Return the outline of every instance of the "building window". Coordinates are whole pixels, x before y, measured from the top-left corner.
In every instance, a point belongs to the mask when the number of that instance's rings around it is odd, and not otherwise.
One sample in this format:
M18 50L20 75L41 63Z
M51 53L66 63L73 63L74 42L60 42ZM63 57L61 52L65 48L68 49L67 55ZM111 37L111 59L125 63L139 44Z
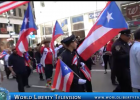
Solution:
M21 25L14 24L15 33L17 34L21 33L20 32Z
M24 15L26 12L26 10L24 10Z
M13 15L16 16L16 9L13 9Z
M73 17L72 19L72 23L75 23L83 21L83 16L79 16L77 17Z
M22 17L21 9L20 8L18 9L19 13L19 17Z
M45 23L44 28L45 26L45 35L53 34L52 33L52 22L47 22L49 23Z

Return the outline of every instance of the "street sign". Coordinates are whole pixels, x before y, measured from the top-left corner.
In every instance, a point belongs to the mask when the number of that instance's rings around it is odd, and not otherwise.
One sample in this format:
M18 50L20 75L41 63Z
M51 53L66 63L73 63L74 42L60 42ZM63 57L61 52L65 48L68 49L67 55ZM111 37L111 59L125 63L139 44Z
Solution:
M7 26L7 31L13 31L13 27L11 26Z
M35 39L35 35L29 35L30 40L31 39Z

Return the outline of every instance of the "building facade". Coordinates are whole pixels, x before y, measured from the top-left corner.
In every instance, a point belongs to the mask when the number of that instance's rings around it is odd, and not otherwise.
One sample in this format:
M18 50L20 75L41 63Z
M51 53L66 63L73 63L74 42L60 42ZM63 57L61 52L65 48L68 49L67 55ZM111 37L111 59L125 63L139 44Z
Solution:
M122 12L123 15L128 24L128 25L132 32L136 30L136 29L140 27L140 1L125 1L121 2L120 0L120 2L118 1L117 3Z
M59 41L66 36L70 36L72 34L81 36L83 38L87 35L89 31L95 22L101 11L105 6L107 2L106 1L98 2L92 1L94 2L82 2L84 1L78 2L69 2L71 1L63 2L46 2L40 1L42 2L34 2L35 9L36 23L38 25L38 29L37 33L39 42L43 39L46 38L50 39L52 36L53 28L55 24L56 20L57 20L62 28L63 32L64 30L64 35L57 39L57 42L61 42Z
M9 16L10 30L8 27L7 29L8 23L8 19L6 13L1 14L0 17L0 51L1 51L6 48L9 48L10 46L15 44L18 39L18 35L20 31L21 26L24 16L25 10L26 12L27 6L29 4L24 4L26 5L23 5L19 7L14 9L7 12ZM34 17L35 18L34 6L33 2L30 2L32 9ZM13 38L13 40L9 40L9 41L6 39L10 38L9 32L10 33L14 33L16 34L12 36Z

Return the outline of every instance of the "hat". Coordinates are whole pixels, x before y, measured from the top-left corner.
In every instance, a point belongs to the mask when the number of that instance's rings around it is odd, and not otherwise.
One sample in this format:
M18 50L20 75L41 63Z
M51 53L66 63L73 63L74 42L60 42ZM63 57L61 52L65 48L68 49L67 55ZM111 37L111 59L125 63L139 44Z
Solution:
M76 40L75 35L72 35L66 38L65 39L63 42L68 45Z
M50 43L50 41L48 40L44 40L44 45L46 43Z
M130 29L127 29L120 31L120 33L126 35L127 36L131 36L131 30Z

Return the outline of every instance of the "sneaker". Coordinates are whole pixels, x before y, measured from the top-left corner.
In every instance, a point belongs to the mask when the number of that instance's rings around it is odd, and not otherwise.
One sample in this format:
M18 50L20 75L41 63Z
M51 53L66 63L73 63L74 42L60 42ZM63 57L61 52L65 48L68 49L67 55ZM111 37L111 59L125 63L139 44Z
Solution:
M51 87L50 84L46 84L46 88L50 88Z
M55 92L55 87L54 89L51 85L51 92Z
M27 85L26 88L30 88L32 86Z
M40 79L40 81L44 81L44 79Z

